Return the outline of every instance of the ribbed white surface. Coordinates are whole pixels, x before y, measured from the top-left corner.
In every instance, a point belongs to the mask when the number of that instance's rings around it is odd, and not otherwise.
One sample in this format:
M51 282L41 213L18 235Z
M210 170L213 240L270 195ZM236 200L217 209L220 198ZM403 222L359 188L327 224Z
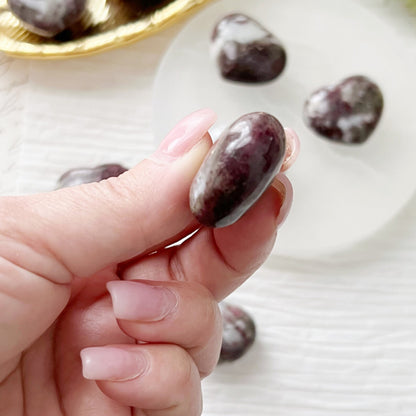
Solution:
M374 415L416 415L416 197L397 219L369 240L347 252L308 261L272 258L262 269L229 299L246 306L256 319L258 327L258 339L252 350L240 361L220 367L205 383L205 415L230 415L234 416L275 415L295 416Z
M255 416L259 415L306 416L416 416L416 196L399 216L370 239L345 252L315 259L271 258L261 270L229 299L242 305L256 318L259 337L250 352L239 361L219 367L204 382L205 416ZM42 62L18 61L0 56L0 129L1 193L53 190L58 176L69 168L115 161L131 166L147 155L153 148L151 126L151 95L154 73L164 50L180 27L175 27L153 38L124 49L93 57L68 61Z
M21 132L23 117L24 98L27 90L28 72L29 61L23 61L13 60L3 55L0 55L0 194L13 194L16 190L16 181L17 169L16 164L21 141Z
M18 170L18 190L22 193L42 191L53 189L59 176L71 167L92 166L103 163L118 162L130 167L137 163L151 152L154 147L150 123L153 78L159 61L167 44L178 28L173 28L157 37L151 38L130 47L95 56L65 61L32 61L26 98L25 113L25 122L22 133L23 138Z

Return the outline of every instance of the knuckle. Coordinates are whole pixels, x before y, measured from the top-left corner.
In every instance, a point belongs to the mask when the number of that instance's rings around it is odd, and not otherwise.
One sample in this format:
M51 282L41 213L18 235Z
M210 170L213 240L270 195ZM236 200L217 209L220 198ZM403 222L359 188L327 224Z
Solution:
M200 331L206 333L209 338L213 334L211 333L216 332L220 329L221 325L221 316L218 304L209 291L204 287L198 284L199 288L199 296L198 305L200 309L199 314L201 320Z
M183 297L184 301L183 308L192 312L192 319L187 320L189 321L188 330L192 331L188 333L189 343L185 346L188 348L200 347L208 343L221 332L222 322L221 313L217 302L214 298L209 290L204 286L195 282L181 282L180 285L186 289Z
M182 386L183 387L187 386L193 382L193 379L196 373L195 370L195 365L190 356L184 349L178 346L172 346L172 355L174 356L172 362L175 368L173 370L175 375L174 379L174 383L178 386Z

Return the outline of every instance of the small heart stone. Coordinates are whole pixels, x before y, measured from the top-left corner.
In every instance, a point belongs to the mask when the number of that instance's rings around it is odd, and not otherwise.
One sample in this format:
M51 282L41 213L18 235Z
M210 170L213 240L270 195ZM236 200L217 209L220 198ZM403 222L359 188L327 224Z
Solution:
M90 168L75 168L67 171L59 178L57 189L73 186L94 182L98 182L102 180L108 179L112 177L118 177L128 169L123 166L118 164L105 164Z
M383 110L383 96L379 87L372 81L366 77L358 75L349 77L336 84L320 88L311 94L304 107L304 117L306 124L310 126L316 133L333 141L348 144L359 144L365 142L377 126Z
M266 29L259 23L251 18L243 14L230 14L219 21L215 27L212 36L212 48L213 54L218 64L221 74L226 79L246 83L260 83L273 80L281 74L286 64L286 53L284 48L274 35Z
M61 32L80 20L86 7L86 0L8 0L8 4L13 14L20 19L25 28L30 31L44 37L52 37Z
M222 343L219 361L219 363L235 361L244 355L254 342L256 337L256 327L253 319L249 314L239 306L230 304L223 301L219 305L222 317L223 326L222 333Z

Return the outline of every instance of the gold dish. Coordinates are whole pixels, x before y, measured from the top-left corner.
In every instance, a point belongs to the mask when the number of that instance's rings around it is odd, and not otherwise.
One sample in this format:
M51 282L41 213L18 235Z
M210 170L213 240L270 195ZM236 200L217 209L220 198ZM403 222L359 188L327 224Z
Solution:
M42 37L27 31L10 11L7 4L7 0L0 0L0 50L12 56L43 59L69 58L91 54L132 43L156 32L203 6L211 0L172 0L168 1L130 0L87 0L87 9L79 23L51 39Z

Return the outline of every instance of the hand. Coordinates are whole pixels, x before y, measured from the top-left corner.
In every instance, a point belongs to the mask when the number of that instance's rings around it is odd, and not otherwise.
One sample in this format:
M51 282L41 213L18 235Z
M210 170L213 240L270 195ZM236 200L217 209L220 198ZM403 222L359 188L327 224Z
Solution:
M291 185L281 174L250 211L235 224L221 229L199 228L188 207L188 193L192 179L212 144L208 129L216 119L212 111L202 110L184 119L168 136L155 154L118 178L31 196L0 197L0 415L5 416L29 415L110 416L195 416L201 413L201 379L212 371L217 362L221 343L221 319L217 303L245 281L266 259L274 243L277 226L283 221L291 202ZM196 230L195 234L180 244L165 248Z

